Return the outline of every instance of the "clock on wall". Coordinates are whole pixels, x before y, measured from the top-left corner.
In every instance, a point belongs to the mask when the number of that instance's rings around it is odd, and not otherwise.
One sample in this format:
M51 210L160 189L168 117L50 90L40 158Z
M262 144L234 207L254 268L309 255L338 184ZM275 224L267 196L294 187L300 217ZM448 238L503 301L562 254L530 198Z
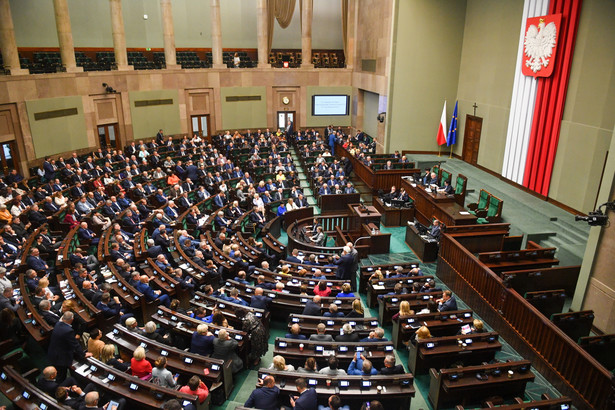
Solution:
M288 105L290 103L290 99L286 96L285 95L282 99L282 101L284 105Z

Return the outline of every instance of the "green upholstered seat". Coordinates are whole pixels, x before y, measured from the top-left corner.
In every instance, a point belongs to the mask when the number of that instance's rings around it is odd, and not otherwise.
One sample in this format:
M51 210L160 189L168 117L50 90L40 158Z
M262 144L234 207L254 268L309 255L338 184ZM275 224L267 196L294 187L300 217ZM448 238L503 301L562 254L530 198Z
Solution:
M455 194L459 195L462 194L465 186L465 180L462 178L458 176L456 179L456 181Z
M442 169L441 172L440 179L440 183L442 187L444 185L444 181L451 179L452 175L451 173Z
M484 190L481 189L479 197L479 200L477 204L470 204L468 207L470 208L469 212L474 215L475 215L479 212L485 210L489 202L489 198L490 196L488 192Z

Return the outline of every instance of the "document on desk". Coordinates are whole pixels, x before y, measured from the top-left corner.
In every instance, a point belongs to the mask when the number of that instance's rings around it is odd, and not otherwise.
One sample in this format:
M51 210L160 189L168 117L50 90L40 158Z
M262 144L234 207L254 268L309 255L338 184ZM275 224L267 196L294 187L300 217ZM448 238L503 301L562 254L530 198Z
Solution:
M462 215L470 215L470 212L466 211L460 211L459 214Z
M385 288L385 286L381 285L373 285L373 289L376 290L384 290Z

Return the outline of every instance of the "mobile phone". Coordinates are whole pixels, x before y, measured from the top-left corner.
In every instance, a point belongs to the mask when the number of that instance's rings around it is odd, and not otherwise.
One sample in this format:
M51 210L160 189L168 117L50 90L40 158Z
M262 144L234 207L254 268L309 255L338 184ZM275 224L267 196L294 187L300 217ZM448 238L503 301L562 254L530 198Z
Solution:
M286 386L286 380L284 379L283 378L280 382L280 387L283 388Z
M335 394L340 394L340 390L338 386L335 386Z
M107 410L117 410L118 406L119 408L119 403L115 401L112 400L108 402Z

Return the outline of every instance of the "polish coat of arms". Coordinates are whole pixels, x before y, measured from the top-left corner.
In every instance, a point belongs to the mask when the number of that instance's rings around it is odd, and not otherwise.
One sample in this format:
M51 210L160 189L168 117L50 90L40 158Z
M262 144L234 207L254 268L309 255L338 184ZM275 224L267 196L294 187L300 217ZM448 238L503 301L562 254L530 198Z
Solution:
M547 77L552 74L556 55L558 35L561 21L561 14L555 14L546 16L528 18L526 28L524 42L524 52L522 64L522 71L524 75L538 77Z

